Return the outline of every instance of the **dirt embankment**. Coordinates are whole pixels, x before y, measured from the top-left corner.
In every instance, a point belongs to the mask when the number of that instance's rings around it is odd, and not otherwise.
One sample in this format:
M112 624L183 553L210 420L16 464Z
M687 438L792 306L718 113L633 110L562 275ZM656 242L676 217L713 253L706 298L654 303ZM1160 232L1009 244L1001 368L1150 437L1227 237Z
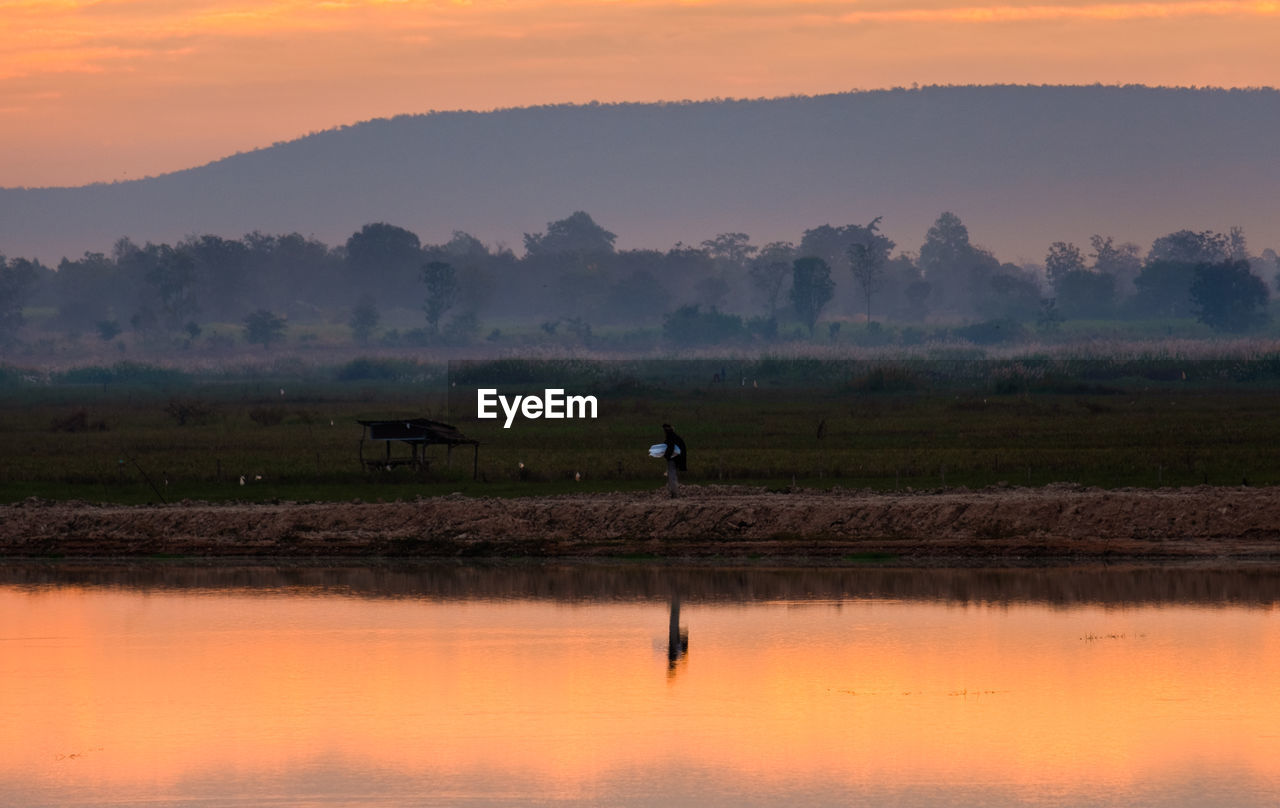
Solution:
M961 563L1118 560L1203 560L1280 561L1280 488L1096 489L1059 485L1028 489L1013 488L884 494L848 491L773 493L741 487L690 486L674 501L657 492L498 499L453 496L387 503L182 504L134 507L31 501L0 507L0 555L12 557L139 557L161 555L205 557L437 557L628 558L805 560L818 563L848 563L886 556L907 563Z

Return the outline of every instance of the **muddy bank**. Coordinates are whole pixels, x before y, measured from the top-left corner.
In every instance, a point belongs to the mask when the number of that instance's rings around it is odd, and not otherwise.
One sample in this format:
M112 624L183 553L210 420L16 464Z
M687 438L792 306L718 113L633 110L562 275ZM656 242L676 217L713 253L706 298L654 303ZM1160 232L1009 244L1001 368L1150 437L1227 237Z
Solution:
M11 557L141 557L152 556L322 558L381 557L450 558L663 558L677 560L770 560L841 564L871 561L966 564L1115 560L1182 561L1280 561L1280 488L1096 489L1062 486L883 494L847 491L773 493L740 487L688 486L683 498L673 501L655 492L502 499L454 496L388 503L179 504L133 507L31 501L0 507L0 554Z

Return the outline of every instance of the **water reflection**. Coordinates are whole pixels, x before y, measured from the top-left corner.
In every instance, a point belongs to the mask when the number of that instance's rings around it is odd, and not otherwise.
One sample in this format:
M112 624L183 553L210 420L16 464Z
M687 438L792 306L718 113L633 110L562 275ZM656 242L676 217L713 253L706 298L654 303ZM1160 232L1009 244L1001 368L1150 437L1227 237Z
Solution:
M1276 572L1261 570L890 571L525 567L268 568L35 565L0 569L0 805L190 804L579 805L1271 805L1280 784L1280 625ZM688 656L688 630L697 632L696 657Z
M679 596L673 595L670 600L667 651L668 671L670 675L674 675L677 669L677 665L684 659L688 651L689 640L688 631L680 626L680 601Z

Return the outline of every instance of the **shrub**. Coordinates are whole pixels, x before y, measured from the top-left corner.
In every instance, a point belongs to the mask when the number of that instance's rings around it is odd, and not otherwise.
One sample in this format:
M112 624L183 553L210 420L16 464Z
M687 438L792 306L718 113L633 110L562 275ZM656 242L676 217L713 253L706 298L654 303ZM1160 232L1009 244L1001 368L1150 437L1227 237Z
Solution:
M1027 338L1026 329L1016 321L1008 319L996 319L961 327L954 329L952 333L958 338L963 339L978 345L992 345L1019 341Z
M664 316L663 329L663 336L666 341L680 345L702 345L719 344L741 339L745 333L742 317L720 312L714 307L703 313L697 303L683 306Z
M198 399L174 397L170 399L164 410L171 417L181 426L192 424L205 423L212 419L216 412L215 408L211 405Z
M283 422L286 412L283 408L275 407L255 407L249 411L248 415L250 419L262 426L274 426Z
M104 420L99 419L90 421L85 410L81 409L64 418L56 418L51 422L50 431L75 433L93 431L107 431L107 426Z
M414 378L421 374L421 367L413 360L403 359L362 357L352 360L338 368L335 379L342 381L386 380L391 381Z

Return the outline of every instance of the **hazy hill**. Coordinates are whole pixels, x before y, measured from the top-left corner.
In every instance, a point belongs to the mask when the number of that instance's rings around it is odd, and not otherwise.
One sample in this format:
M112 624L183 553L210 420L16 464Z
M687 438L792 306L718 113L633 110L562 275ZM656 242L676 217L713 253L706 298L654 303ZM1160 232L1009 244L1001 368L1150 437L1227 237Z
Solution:
M481 113L455 112L396 117L330 130L166 176L73 189L0 189L0 253L49 259L108 249L117 237L171 242L193 233L302 232L336 245L368 221L385 221L412 229L428 242L444 241L454 228L521 250L521 233L541 231L548 222L582 209L619 235L619 247L668 247L677 241L697 243L725 230L748 232L756 243L777 239L798 240L802 230L822 224L863 223L883 214L882 230L906 248L916 248L940 211L953 209L966 222L974 239L1006 260L1041 259L1051 240L1072 240L1084 246L1094 231L1149 245L1153 237L1181 228L1225 230L1235 223L1244 226L1255 251L1280 244L1279 91L1144 88L997 86L929 88L748 101L536 107Z

